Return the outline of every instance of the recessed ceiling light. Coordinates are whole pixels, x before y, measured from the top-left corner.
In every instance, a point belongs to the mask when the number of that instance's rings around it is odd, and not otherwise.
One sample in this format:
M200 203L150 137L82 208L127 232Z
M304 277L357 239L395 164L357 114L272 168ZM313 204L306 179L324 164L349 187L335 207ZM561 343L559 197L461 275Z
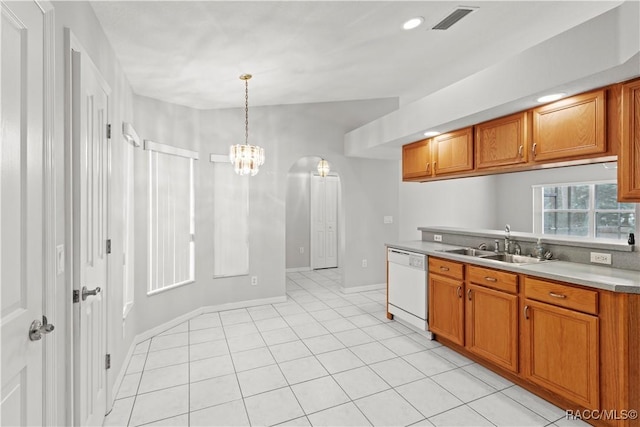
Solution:
M551 94L540 97L537 100L537 102L542 103L550 102L558 100L566 96L566 93L554 93L556 94Z
M403 29L406 30L410 30L416 28L421 25L424 21L424 17L417 17L410 19L403 24Z
M436 136L440 134L440 132L436 131L428 131L424 133L424 136L429 137L431 137Z

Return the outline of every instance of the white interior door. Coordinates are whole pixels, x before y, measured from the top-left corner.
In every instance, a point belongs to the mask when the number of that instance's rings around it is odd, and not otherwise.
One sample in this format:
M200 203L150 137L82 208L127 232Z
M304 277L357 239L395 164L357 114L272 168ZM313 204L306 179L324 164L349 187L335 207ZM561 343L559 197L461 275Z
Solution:
M333 176L321 177L317 175L312 175L311 180L311 216L311 266L314 269L338 267L338 234L337 219L338 213L339 179L337 176Z
M1 366L0 425L8 426L43 425L43 397L42 389L43 367L43 341L30 341L28 331L33 320L42 320L43 258L42 178L43 174L43 13L34 2L0 2L1 70L0 114L1 122L0 163L0 306Z
M76 404L75 412L76 422L81 425L102 425L106 409L106 310L107 260L106 244L107 238L108 143L107 136L109 89L87 56L72 49L72 112L73 116L74 236L74 285L80 296L78 304L74 304L77 314L74 324L75 380L74 397Z

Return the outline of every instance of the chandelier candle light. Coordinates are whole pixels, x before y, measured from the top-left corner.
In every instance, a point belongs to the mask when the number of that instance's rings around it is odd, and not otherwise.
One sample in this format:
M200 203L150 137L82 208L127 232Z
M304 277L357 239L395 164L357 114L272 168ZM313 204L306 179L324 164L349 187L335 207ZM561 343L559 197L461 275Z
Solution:
M265 157L263 148L256 145L250 145L248 142L248 81L252 76L249 74L242 74L239 78L245 82L245 144L235 144L230 147L230 161L234 166L235 172L239 175L248 175L255 176L259 171L259 167L264 163Z
M317 170L320 176L322 177L326 177L330 171L330 166L328 162L328 161L323 158L319 161L319 162L317 166Z

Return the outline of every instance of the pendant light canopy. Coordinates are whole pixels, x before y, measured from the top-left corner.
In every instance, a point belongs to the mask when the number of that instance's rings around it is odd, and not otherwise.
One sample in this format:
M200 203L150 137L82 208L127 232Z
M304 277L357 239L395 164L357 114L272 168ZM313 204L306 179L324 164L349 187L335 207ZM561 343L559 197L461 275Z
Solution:
M323 158L319 161L319 162L317 166L317 170L319 174L321 177L325 177L329 174L330 170L330 166L328 162L328 161Z
M264 163L265 157L263 148L256 145L250 145L248 142L248 81L252 76L249 74L242 74L239 78L245 82L245 144L235 144L230 147L230 160L234 167L235 172L239 175L248 175L255 176L259 171L259 167Z

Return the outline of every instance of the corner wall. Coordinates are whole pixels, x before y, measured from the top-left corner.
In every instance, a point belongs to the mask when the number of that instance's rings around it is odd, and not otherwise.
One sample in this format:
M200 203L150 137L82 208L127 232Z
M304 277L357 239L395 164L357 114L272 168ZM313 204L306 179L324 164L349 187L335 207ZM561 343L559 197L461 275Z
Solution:
M200 307L285 296L287 176L292 165L301 157L321 155L331 161L332 169L340 174L345 221L344 238L343 286L350 287L384 283L386 276L384 242L397 240L397 224L383 224L383 215L397 216L397 179L399 162L348 158L343 155L343 136L346 131L395 107L396 100L359 101L250 108L249 142L264 147L267 159L257 176L249 178L249 275L214 279L211 260L213 255L213 227L209 218L212 210L213 168L209 160L209 154L226 154L231 144L244 141L244 109L198 110L166 103L145 97L134 96L134 124L141 138L198 151L201 159L196 162L196 264L195 283L151 296L146 295L147 279L147 181L148 154L141 150L136 152L135 217L136 271L135 319L140 333ZM251 286L249 276L258 276L259 286ZM361 258L368 260L368 268L361 268Z

